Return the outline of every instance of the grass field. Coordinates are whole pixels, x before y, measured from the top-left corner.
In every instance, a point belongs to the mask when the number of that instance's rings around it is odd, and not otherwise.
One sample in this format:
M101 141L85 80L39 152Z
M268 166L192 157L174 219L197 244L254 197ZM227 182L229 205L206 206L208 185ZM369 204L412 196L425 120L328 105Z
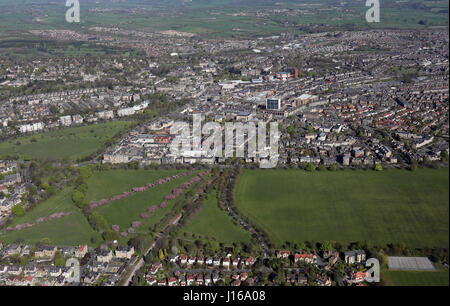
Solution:
M72 211L73 215L42 223L26 229L0 234L0 241L11 243L20 237L28 243L34 243L48 237L53 244L62 246L86 243L96 246L103 240L100 234L92 229L84 215L73 203L71 199L72 193L72 188L66 188L54 196L38 205L23 216L14 219L11 226L23 223L35 223L35 220L41 217L46 217L56 212L67 212ZM187 170L113 170L96 172L86 181L89 187L87 197L88 201L111 197L126 191L130 191L132 187L145 185L147 183L156 181L160 178L186 171ZM95 210L105 216L110 225L117 224L123 229L127 229L132 221L142 220L138 217L151 204L159 204L165 196L174 188L194 175L180 178L169 183L112 203ZM160 220L162 216L170 211L172 203L165 208L155 213L144 222L146 227ZM95 237L95 243L90 242L91 237Z
M449 270L440 270L442 271L430 272L402 271L387 271L383 272L382 276L385 280L389 286L449 286Z
M365 19L367 8L360 0L351 0L338 4L334 1L287 1L274 3L266 0L220 0L184 1L180 0L168 1L138 1L108 2L107 6L110 10L97 11L92 9L105 8L106 4L86 3L81 6L81 23L66 23L64 17L66 9L63 5L57 6L51 1L39 0L39 5L35 4L33 9L28 8L34 0L23 0L12 2L5 0L0 0L0 40L10 38L20 32L19 39L30 29L62 29L79 30L97 26L118 26L122 28L152 32L168 29L192 33L209 38L230 38L267 36L288 32L298 34L303 33L298 26L307 25L328 25L334 27L353 27L359 30L371 28L401 28L418 29L430 26L448 26L448 3L443 2L415 0L399 1L382 5L381 23L368 24ZM91 45L75 50L69 50L67 46L51 47L44 51L42 48L37 48L27 42L32 47L23 47L20 42L7 48L0 48L0 54L19 55L44 55L49 56L53 54L76 55L98 55L116 53L117 49L98 47ZM257 11L275 9L299 9L303 12L293 16L270 12L263 16L256 15ZM422 4L416 8L413 2Z
M71 188L66 188L56 195L43 202L27 213L22 217L13 219L12 226L22 223L35 223L36 218L47 217L53 213L58 212L66 212L73 211L72 215L58 219L51 220L19 231L15 231L4 234L0 234L0 240L9 243L13 243L19 238L24 239L26 243L34 243L40 241L44 238L50 239L51 243L60 246L72 246L87 243L87 244L96 246L103 240L99 233L93 230L80 210L71 202ZM89 241L93 236L96 242L93 244Z
M439 246L449 247L449 169L420 169L415 172L404 170L386 170L382 172L368 171L308 172L294 169L288 170L244 170L237 184L236 199L238 207L258 225L267 231L275 244L280 245L287 241L337 241L343 243L362 241L383 245L393 242L402 242L411 247Z
M72 160L85 157L97 151L106 141L110 139L119 132L124 130L133 123L130 121L116 121L93 125L69 128L28 136L21 137L0 143L0 156L7 154L10 155L18 155L22 158L45 159L55 160L67 158Z
M132 221L141 221L142 225L137 230L137 232L149 232L148 228L158 222L174 205L176 201L183 198L183 194L176 200L168 201L166 208L159 208L155 213L148 213L149 217L145 219L140 218L141 213L145 213L147 209L153 205L158 206L163 201L165 196L171 193L172 190L191 178L197 174L195 172L188 176L175 179L165 184L151 188L144 192L137 193L127 198L112 202L104 206L96 208L95 211L104 216L110 225L119 225L122 232L125 231L131 226ZM127 191L134 186L141 186L147 183L153 182L160 178L179 173L181 172L176 170L152 171L139 170L135 171L110 171L102 173L90 178L88 182L89 187L88 200L98 200L102 198L118 194L122 191Z
M204 206L192 219L187 225L179 231L183 232L216 238L218 242L229 243L244 241L249 241L251 238L249 233L242 228L234 224L228 215L218 207L216 192L209 193L208 200L204 203Z

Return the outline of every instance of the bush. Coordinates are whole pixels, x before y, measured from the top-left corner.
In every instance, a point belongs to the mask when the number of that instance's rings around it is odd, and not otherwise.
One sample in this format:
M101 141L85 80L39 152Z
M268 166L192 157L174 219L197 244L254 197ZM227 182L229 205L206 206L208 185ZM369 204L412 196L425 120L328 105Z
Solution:
M93 228L97 230L98 231L105 231L109 230L109 228L108 223L104 217L95 212L89 216L89 222Z
M81 192L77 190L75 190L72 195L72 200L77 207L82 208L87 204L87 202L85 198L85 195Z
M338 170L336 164L332 164L329 169L329 170L334 172Z
M63 256L60 252L56 252L54 259L54 262L55 266L62 267L64 267L66 263L66 262Z
M11 211L17 216L19 217L25 215L25 211L24 209L21 205L17 205L13 207Z
M106 241L111 241L118 240L119 238L119 233L111 230L110 230L108 231L107 231L103 233L103 237L105 240Z
M315 172L316 168L313 164L307 164L306 166L305 164L304 170L311 172Z
M440 158L441 156L441 161L444 162L448 162L449 158L449 155L447 151L445 150L444 149L441 153Z

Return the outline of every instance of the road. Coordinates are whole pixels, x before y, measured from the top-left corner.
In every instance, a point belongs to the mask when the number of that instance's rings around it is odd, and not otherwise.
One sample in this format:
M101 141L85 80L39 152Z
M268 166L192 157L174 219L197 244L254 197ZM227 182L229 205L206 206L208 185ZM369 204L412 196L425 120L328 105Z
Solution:
M130 283L136 272L140 270L145 264L144 258L150 253L157 243L163 236L164 235L161 235L154 241L146 251L142 257L141 256L139 260L136 264L135 262L130 265L134 265L133 269L129 276L126 280L123 286L129 286Z
M206 268L204 269L175 269L170 272L171 273L178 271L178 272L183 273L191 273L195 274L200 273L215 273L219 272L236 273L241 273L245 272L249 273L252 271L249 269L227 269L219 270L215 268L211 268L211 269Z
M123 286L128 286L135 275L145 264L144 258L149 254L158 242L166 236L169 230L174 224L170 220L166 227L162 231L157 234L156 235L156 239L150 246L146 251L144 254L137 263L133 263L134 267L129 276L125 281ZM192 200L192 204L196 202L198 198L198 195ZM184 213L182 213L182 217L185 217Z

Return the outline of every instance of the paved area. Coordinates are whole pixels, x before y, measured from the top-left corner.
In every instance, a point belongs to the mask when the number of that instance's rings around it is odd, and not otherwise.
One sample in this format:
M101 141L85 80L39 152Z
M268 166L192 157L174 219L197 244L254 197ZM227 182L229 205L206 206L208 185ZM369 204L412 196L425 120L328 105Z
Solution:
M394 257L390 256L388 259L388 264L389 270L400 270L423 271L432 271L436 270L436 269L432 262L426 257Z

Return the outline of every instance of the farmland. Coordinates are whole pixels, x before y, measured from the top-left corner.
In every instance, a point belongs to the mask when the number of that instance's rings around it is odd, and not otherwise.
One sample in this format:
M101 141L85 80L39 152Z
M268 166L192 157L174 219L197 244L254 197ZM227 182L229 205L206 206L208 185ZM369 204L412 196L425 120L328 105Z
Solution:
M81 21L79 25L69 24L64 21L65 5L58 6L48 1L39 1L39 5L31 6L32 1L16 1L12 4L4 0L0 2L0 38L11 40L12 45L7 48L0 48L2 53L15 54L49 55L62 53L66 55L77 54L110 54L118 51L113 48L106 48L95 46L86 46L77 50L72 50L64 45L57 48L52 47L44 51L30 43L31 48L20 47L22 41L15 42L13 38L19 32L28 34L28 30L49 28L78 30L99 25L103 26L116 25L119 20L122 28L153 32L163 30L173 30L192 33L206 37L253 37L278 34L289 29L290 32L298 34L304 31L298 27L306 25L323 25L337 27L357 27L361 30L371 27L394 28L425 28L431 26L448 26L448 3L443 2L412 0L388 4L384 4L380 24L368 25L365 20L366 7L360 1L352 0L339 5L334 1L291 1L274 4L266 0L240 1L231 0L211 1L128 1L124 2L106 1L111 10L96 11L99 3L87 3L81 6ZM302 12L294 15L273 12L274 8L281 9L299 10ZM264 17L255 13L261 10L265 12Z
M0 156L7 155L19 156L22 159L47 159L51 160L64 159L69 159L74 160L86 157L100 149L105 143L118 133L123 131L133 123L130 121L116 121L87 126L76 127L46 132L30 136L25 136L6 141L0 142Z
M281 245L286 241L337 241L343 243L363 241L379 245L401 242L411 247L448 247L449 217L449 173L447 169L420 169L415 172L404 170L389 170L381 172L367 171L308 172L297 170L244 170L237 183L236 200L238 208L260 227L266 230L276 245Z

